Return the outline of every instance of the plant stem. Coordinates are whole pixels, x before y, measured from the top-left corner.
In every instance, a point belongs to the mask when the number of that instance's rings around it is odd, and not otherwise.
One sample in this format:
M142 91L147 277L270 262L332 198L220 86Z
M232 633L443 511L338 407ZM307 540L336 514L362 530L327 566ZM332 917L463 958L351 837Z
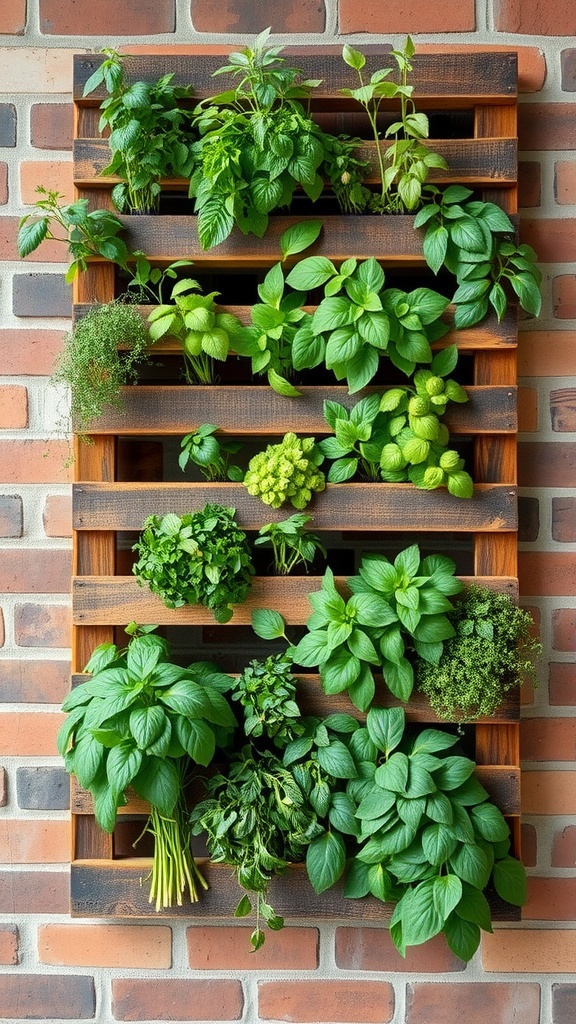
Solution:
M150 886L149 902L155 902L155 910L182 904L182 894L188 888L190 902L194 903L198 901L198 885L206 890L208 886L193 857L190 845L190 833L187 821L187 813L181 801L174 807L173 818L167 818L161 815L157 808L152 807L146 828L154 837L155 841Z

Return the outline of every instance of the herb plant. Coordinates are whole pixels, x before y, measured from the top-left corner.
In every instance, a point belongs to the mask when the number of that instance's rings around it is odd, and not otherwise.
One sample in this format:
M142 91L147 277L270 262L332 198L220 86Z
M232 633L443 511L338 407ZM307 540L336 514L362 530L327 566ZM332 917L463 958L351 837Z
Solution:
M479 717L493 714L509 690L534 677L534 663L541 651L541 645L532 634L533 621L529 613L515 605L509 596L472 584L454 605L448 615L456 634L447 640L437 666L417 659L415 670L417 688L429 698L433 710L439 717L459 722L471 721Z
M470 199L472 191L460 185L452 185L443 190L432 187L428 189L431 199L415 216L415 228L426 227L423 243L424 256L429 267L437 274L443 265L456 277L458 287L452 300L456 305L454 321L457 328L468 327L481 321L492 306L500 322L507 308L510 291L517 297L522 308L537 317L541 308L541 274L536 264L537 255L527 244L515 245L515 227L503 210L493 203Z
M372 74L368 83L361 74L367 60L362 53L346 44L342 54L345 63L357 71L360 84L356 89L341 89L343 94L356 100L366 111L375 142L380 176L380 194L371 194L364 188L360 194L369 210L379 213L396 213L415 210L420 204L423 186L431 168L448 168L445 159L422 143L429 135L429 123L426 115L416 110L412 96L414 87L408 84L408 75L413 69L410 61L416 51L411 38L407 37L403 50L392 50L391 55L395 60L400 77L399 84L388 80L393 68L381 69ZM383 151L377 124L378 113L383 100L389 102L396 99L400 102L400 118L387 128L385 137L394 139L393 144Z
M112 49L104 49L105 58L86 83L83 95L87 96L103 83L109 95L101 102L100 132L107 128L111 159L101 173L105 176L115 175L124 179L112 189L112 201L119 212L138 213L157 212L161 193L160 179L173 176L190 177L194 162L191 150L190 113L181 107L181 102L190 96L190 88L173 86L173 74L164 75L154 83L139 81L127 84L124 67L131 57L122 55Z
M93 256L102 256L126 269L129 252L123 240L118 236L124 226L112 212L99 209L89 212L87 199L79 199L70 204L62 205L60 201L65 197L60 193L38 186L36 190L42 197L34 204L35 212L24 215L19 222L17 245L20 258L25 258L45 240L61 241L66 244L71 261L64 279L70 283L80 271L86 271L87 259Z
M137 367L148 360L149 336L142 319L134 307L119 300L91 308L64 337L64 346L51 379L54 384L66 384L70 389L71 401L70 409L73 428L82 433L101 415L106 405L122 408L121 387L137 381Z
M97 646L85 669L93 676L72 690L62 705L67 717L58 735L58 747L67 769L94 798L95 817L104 831L113 832L118 808L126 804L128 787L150 803L150 813L146 829L154 835L154 855L150 886L150 899L158 909L182 903L182 895L187 888L191 902L198 900L198 887L208 887L192 856L184 788L191 764L206 766L212 761L217 742L224 742L235 719L221 690L221 678L217 671L202 664L183 668L169 662L167 645L161 638L147 633L134 636L124 650L111 643Z
M235 510L209 503L201 510L181 516L169 513L161 517L153 515L146 520L143 531L133 549L140 555L132 570L139 581L148 583L151 591L159 596L167 607L174 608L189 604L201 604L210 609L217 622L227 622L233 615L232 605L242 603L247 597L254 573L250 548L245 532L239 528L235 520Z
M259 534L255 541L255 546L271 544L274 570L278 575L288 575L298 565L308 566L319 553L326 557L327 552L318 535L307 529L306 524L312 520L311 516L301 513L297 513L284 520L267 524L259 530Z
M225 361L234 338L240 335L243 326L233 314L217 312L215 298L220 293L214 292L204 295L198 294L201 287L197 281L183 278L174 285L171 295L172 303L159 306L149 314L150 334L154 341L166 335L174 336L181 343L186 369L186 378L189 383L214 384L216 376L214 361Z
M296 699L296 684L291 672L292 662L288 654L280 652L269 656L263 661L253 660L234 681L231 694L231 698L240 702L244 711L244 733L247 738L258 738L263 737L272 740L275 747L281 749L305 730L300 720L301 715Z
M318 449L313 437L301 438L289 431L280 443L270 445L251 459L243 482L249 493L260 498L265 504L278 508L289 501L294 508L302 510L308 505L314 492L321 492L325 486L325 477L319 468L324 458Z
M209 481L242 480L243 472L238 466L230 464L230 456L237 453L242 447L241 442L221 440L214 436L218 429L217 425L207 424L202 424L197 430L186 435L181 442L181 450L178 461L183 472L191 462L198 467L205 479Z

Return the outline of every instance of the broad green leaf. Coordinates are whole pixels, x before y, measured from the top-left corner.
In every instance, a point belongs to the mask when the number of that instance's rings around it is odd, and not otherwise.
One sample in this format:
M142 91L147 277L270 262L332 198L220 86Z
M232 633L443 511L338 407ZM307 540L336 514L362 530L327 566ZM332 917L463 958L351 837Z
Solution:
M406 789L408 781L409 763L407 755L396 750L389 758L386 762L378 767L375 774L375 782L384 789L398 793L404 793Z
M464 920L475 924L488 932L492 932L491 917L490 907L488 901L483 893L476 888L464 883L462 889L462 896L454 912Z
M448 749L458 742L458 736L437 729L429 728L421 731L418 735L413 745L412 750L413 754L421 752L430 753L435 753L441 750Z
M481 934L478 926L459 917L456 913L452 913L445 922L443 929L449 949L458 957L466 962L472 959L478 948L480 943Z
M146 750L151 744L157 740L165 728L166 716L162 708L157 706L134 708L130 714L129 723L130 730L139 749Z
M527 899L527 882L525 869L521 862L511 856L495 862L493 870L493 878L496 891L501 898L516 906L523 906Z
M360 70L364 67L366 60L365 56L359 51L347 44L344 44L342 52L342 58L346 64L356 70Z
M133 743L129 741L113 747L109 752L106 764L106 771L109 785L114 793L122 793L132 780L139 770L142 763L143 756L142 751L135 747Z
M479 889L483 890L487 884L490 876L490 867L484 850L475 843L460 843L450 858L449 863L450 867L462 880Z
M323 223L321 219L311 219L291 225L281 236L280 243L283 261L289 256L302 251L314 243L317 239L322 228Z
M463 887L460 878L454 875L447 874L436 878L433 885L433 897L435 908L445 921L458 904L461 897Z
M175 721L176 734L183 747L194 762L206 767L212 761L215 750L215 739L214 732L206 722L196 719L188 719L178 715Z
M320 665L320 676L324 692L328 694L337 694L348 688L357 678L360 672L361 665L359 660L354 654L342 649L330 654L326 662Z
M361 898L367 895L370 891L370 872L371 866L360 861L356 858L352 858L349 863L347 869L344 887L344 896L347 898Z
M285 636L285 622L281 614L273 610L267 609L254 609L251 614L252 627L256 635L266 640L271 640Z
M332 740L328 746L318 748L317 753L318 762L323 769L336 778L344 779L355 778L357 774L355 763L348 749L342 741L338 740Z
M422 833L422 845L424 854L429 863L435 866L443 864L453 853L457 843L449 826L439 823L428 826Z
M147 757L144 762L139 772L133 780L132 785L137 794L146 800L164 816L170 817L180 794L180 785L179 774L174 762L156 757Z
M296 646L293 651L293 659L295 663L304 667L312 667L324 664L330 656L330 650L327 643L327 637L325 632L320 630L315 630L305 635Z
M396 912L401 919L403 941L406 946L422 944L432 938L442 930L444 919L437 909L434 898L434 880L430 879L422 882L414 888L406 892L397 905Z
M346 853L343 838L337 833L327 832L312 841L308 847L306 857L306 867L310 882L317 893L321 893L336 883L343 873L346 861Z
M101 744L95 740L91 734L85 732L76 741L72 752L73 756L73 771L81 785L85 789L90 789L93 781L97 775L104 758L105 752Z
M500 810L493 804L486 802L472 807L470 813L474 826L482 837L490 842L496 842L508 839L510 834L508 826Z
M454 790L460 786L471 776L475 769L475 765L473 761L464 757L455 755L445 758L441 767L435 774L435 780L439 789L447 791Z

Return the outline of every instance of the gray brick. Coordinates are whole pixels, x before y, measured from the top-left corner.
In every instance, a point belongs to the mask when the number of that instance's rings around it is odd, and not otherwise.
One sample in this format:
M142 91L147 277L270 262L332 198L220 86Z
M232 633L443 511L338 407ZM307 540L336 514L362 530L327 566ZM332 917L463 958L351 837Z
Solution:
M0 103L0 147L15 147L16 143L16 134L17 120L16 109L12 104L6 103Z
M65 282L63 274L39 273L30 273L26 274L15 274L13 280L13 312L15 316L26 317L69 317L71 313L71 287Z
M5 537L21 537L23 533L23 509L22 498L18 496L8 495L0 495L0 536Z
M36 810L60 810L69 808L69 775L63 767L19 767L16 773L16 792L18 806L23 809Z

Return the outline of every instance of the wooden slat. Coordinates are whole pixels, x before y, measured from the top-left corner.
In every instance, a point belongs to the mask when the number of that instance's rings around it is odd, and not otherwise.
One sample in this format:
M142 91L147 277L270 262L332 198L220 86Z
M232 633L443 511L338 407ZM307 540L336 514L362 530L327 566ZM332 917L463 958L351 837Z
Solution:
M425 141L424 145L443 156L448 165L448 170L432 168L429 178L431 183L445 184L456 180L470 187L514 185L516 181L517 155L517 139L454 139ZM110 150L106 138L84 138L74 140L73 157L73 173L76 186L83 189L113 187L120 179L113 175L100 178L102 170L110 163ZM355 157L368 164L362 173L365 184L379 183L379 168L375 143L366 142L355 151ZM189 183L185 178L163 179L162 184L164 189L187 191ZM392 143L382 143L383 150L391 147Z
M73 620L76 625L98 625L109 621L118 625L133 621L142 623L153 622L160 626L173 625L187 626L214 625L213 614L201 605L188 605L174 609L167 608L158 596L152 593L146 584L140 585L134 576L79 576L72 580ZM250 625L252 612L259 608L273 608L283 615L288 625L304 625L312 613L308 598L309 594L320 589L321 577L254 577L248 597L242 604L235 606L233 618L227 626ZM512 595L515 591L515 579L495 577L490 579L490 585ZM467 583L485 581L486 577L461 577ZM337 584L345 593L345 578L336 577Z
M412 61L413 67L410 83L422 109L433 107L456 109L482 99L489 99L493 103L512 103L517 95L517 52L491 52L470 50L460 53L417 53ZM200 46L194 55L139 55L126 61L126 75L129 82L140 80L153 82L166 73L174 73L173 83L181 86L192 85L195 99L204 98L230 86L232 80L224 76L214 79L212 74L226 62L223 56L210 54ZM288 66L298 66L305 78L322 79L321 85L314 92L314 107L331 98L340 108L346 103L337 91L343 87L354 88L359 84L356 73L342 62L341 51L331 53L315 48L312 52L296 53L293 58L286 52ZM85 98L82 94L87 80L103 59L100 55L83 54L74 56L74 100L79 105L96 106L107 94L102 87ZM371 47L362 47L367 57L364 73L367 81L374 71L394 65L386 47L378 47L378 53Z
M314 497L309 509L313 516L315 529L380 531L393 529L402 531L449 530L461 532L516 530L516 489L506 485L476 485L472 499L454 498L444 488L434 492L434 501L430 502L430 493L408 484L378 484L346 483L327 485L326 491ZM273 509L250 495L242 485L223 483L166 483L162 484L81 482L74 486L74 528L78 530L140 530L147 515L162 515L169 511L181 514L201 509L209 502L236 508L238 521L244 529L259 529L268 522L283 520L289 513L288 508Z

